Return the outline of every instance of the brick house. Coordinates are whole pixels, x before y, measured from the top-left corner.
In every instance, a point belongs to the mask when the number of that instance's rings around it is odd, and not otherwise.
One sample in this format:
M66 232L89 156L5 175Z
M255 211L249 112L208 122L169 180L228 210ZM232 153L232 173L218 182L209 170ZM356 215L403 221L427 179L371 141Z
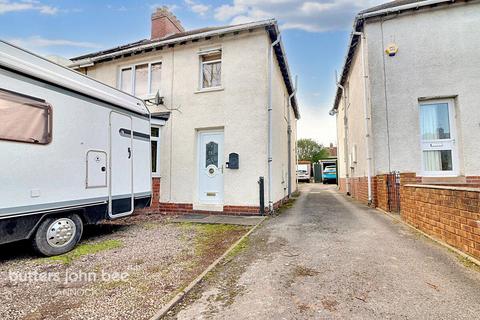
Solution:
M400 200L403 218L409 223L474 256L480 257L480 217L478 204L479 190L471 188L480 186L480 152L478 99L480 99L479 57L480 38L472 31L480 28L480 3L476 1L425 1L404 0L391 2L362 11L355 18L349 46L331 114L336 116L337 125L340 190L363 202L388 211L392 201L387 188L388 172L400 172L400 176L389 184L401 184Z
M74 58L70 67L87 75L145 100L152 114L152 170L154 193L151 211L163 213L176 213L209 212L235 214L257 214L261 212L258 180L265 177L265 203L268 211L276 207L296 189L295 169L296 125L299 113L286 55L276 20L261 21L232 26L216 27L185 31L178 19L165 8L159 8L151 16L151 38Z

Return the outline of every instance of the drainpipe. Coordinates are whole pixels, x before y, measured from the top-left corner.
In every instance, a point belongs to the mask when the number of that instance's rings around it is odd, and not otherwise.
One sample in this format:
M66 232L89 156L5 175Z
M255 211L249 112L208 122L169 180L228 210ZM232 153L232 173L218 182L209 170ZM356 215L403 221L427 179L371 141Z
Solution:
M269 212L272 213L273 209L272 186L273 186L272 179L273 178L272 169L273 156L272 155L273 151L272 134L273 125L272 120L272 115L273 105L272 107L273 95L272 91L273 83L273 50L276 45L280 43L281 36L279 34L276 39L269 48L269 77L268 100L268 190Z
M291 188L292 188L291 178L292 176L292 172L291 168L292 164L291 158L292 154L291 148L292 150L291 137L292 132L291 125L291 115L292 104L291 102L295 95L296 95L298 83L298 76L296 76L295 79L295 86L291 95L289 96L288 101L288 105L287 120L288 124L287 128L288 142L288 196L290 197L292 192Z
M355 32L352 34L360 36L361 41L361 45L360 49L361 51L362 67L362 74L364 86L364 116L366 135L365 134L366 144L366 153L367 167L368 189L368 204L371 205L372 203L372 187L371 166L370 145L369 138L370 136L368 123L370 119L368 112L368 87L367 79L368 77L366 69L365 52L365 47L364 43L366 38L364 32Z
M349 176L348 149L348 134L347 113L347 106L345 90L344 86L342 86L338 81L337 83L337 87L342 91L342 95L344 103L344 119L343 117L344 125L344 148L345 166L346 174L345 172L346 180L346 194L350 196L349 187Z

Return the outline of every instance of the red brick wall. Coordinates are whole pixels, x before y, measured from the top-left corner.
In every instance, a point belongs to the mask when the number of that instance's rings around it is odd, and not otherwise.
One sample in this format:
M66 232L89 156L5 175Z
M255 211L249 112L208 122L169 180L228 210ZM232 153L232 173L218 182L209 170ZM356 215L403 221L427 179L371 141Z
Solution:
M342 193L346 193L347 191L346 178L339 178L338 183L338 190Z
M355 199L360 201L363 203L368 204L368 177L355 177L353 178L349 178L350 192L351 196ZM374 176L372 179L372 204L375 205L376 198L375 193L376 189L375 184L376 186L376 180Z
M464 252L477 258L480 258L480 189L473 191L468 191L476 189L445 187L422 187L418 186L403 186L401 190L401 216L407 223L436 238Z
M184 31L184 30L180 22L168 9L164 8L159 8L152 14L151 21L151 39L163 38L169 35L175 34Z

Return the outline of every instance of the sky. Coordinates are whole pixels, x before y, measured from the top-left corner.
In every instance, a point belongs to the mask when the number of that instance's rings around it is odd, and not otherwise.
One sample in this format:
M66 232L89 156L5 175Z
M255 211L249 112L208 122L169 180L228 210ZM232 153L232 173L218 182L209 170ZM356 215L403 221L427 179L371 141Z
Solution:
M335 93L335 71L341 72L355 13L388 0L170 0L138 1L116 0L0 0L0 38L42 55L59 55L67 58L148 38L150 34L150 15L156 7L167 6L179 18L186 30L204 27L241 23L275 17L278 20L292 75L298 75L298 100L300 109L301 119L298 124L298 138L311 138L325 145L336 142L335 117L329 116Z

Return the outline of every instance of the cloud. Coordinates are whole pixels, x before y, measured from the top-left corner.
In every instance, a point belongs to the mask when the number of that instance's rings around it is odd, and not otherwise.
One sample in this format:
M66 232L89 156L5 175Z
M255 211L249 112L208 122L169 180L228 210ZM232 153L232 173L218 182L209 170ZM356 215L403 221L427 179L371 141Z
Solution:
M229 22L234 24L272 18L277 18L282 29L296 29L311 32L320 32L336 30L345 30L351 27L354 15L363 9L385 2L385 0L232 0L232 4L224 4L214 9L216 20Z
M81 42L69 40L61 39L49 39L38 36L31 36L33 37L10 39L9 41L14 44L20 47L34 51L42 48L59 47L65 47L88 48L99 48L101 47L97 44L89 42Z
M127 11L127 8L123 5L119 6L111 5L107 5L107 8L110 10L116 11L123 12Z
M301 104L300 112L301 114L301 118L298 122L298 138L311 138L327 147L330 143L337 145L336 126L336 117L328 115L328 107L312 106Z
M210 6L191 0L184 0L185 4L190 8L190 10L200 15L200 16L204 16L210 10Z
M48 5L44 5L40 2L36 0L22 0L18 1L4 0L0 0L0 15L6 13L24 11L36 11L42 14L49 15L53 15L58 13L59 9Z

